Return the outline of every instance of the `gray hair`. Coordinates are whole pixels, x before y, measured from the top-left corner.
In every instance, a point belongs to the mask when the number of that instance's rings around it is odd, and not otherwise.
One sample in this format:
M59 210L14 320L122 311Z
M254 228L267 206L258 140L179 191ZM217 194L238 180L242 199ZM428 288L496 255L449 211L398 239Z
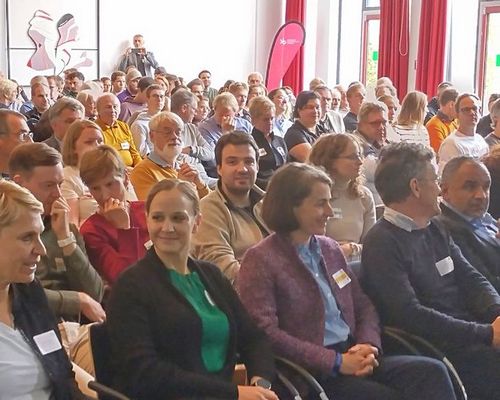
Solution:
M372 102L363 102L358 113L357 118L358 122L363 122L367 119L369 114L376 111L377 112L382 112L386 115L388 114L388 110L387 105L380 101L374 101Z
M61 99L57 100L55 104L49 109L49 121L51 122L58 118L63 111L67 109L74 111L79 111L83 117L85 113L84 107L80 102L75 99L68 97L62 97Z
M197 102L198 98L193 93L188 90L184 89L180 89L173 94L171 98L171 102L170 107L171 111L176 113L180 111L181 107L186 104L189 104L193 102Z
M10 131L9 125L7 121L9 116L14 116L26 120L26 117L22 114L16 111L8 109L0 109L0 135L7 135L11 132Z
M463 165L468 163L476 165L487 170L486 166L478 160L470 156L461 156L450 159L445 165L442 171L440 182L442 184L448 184L453 178L457 172L461 167Z
M149 122L149 130L157 130L162 123L167 122L179 126L182 130L184 126L183 120L177 115L172 112L164 111L153 116Z
M249 111L251 118L258 118L265 112L271 110L275 110L275 106L273 102L268 98L263 96L259 96L252 99L249 105Z
M410 185L410 181L415 178L421 178L425 171L427 166L434 158L434 152L430 149L421 144L402 142L385 146L380 153L379 162L375 172L375 186L383 201L386 206L392 203L398 203L406 200L411 193Z

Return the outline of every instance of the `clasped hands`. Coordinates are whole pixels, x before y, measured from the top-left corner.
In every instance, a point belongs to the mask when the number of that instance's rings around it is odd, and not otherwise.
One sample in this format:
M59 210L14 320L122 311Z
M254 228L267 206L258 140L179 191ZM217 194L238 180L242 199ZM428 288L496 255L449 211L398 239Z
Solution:
M378 349L375 347L368 344L356 344L350 348L347 352L342 354L342 363L340 367L340 373L344 375L351 375L363 377L371 375L373 371L379 364L376 358L378 355Z

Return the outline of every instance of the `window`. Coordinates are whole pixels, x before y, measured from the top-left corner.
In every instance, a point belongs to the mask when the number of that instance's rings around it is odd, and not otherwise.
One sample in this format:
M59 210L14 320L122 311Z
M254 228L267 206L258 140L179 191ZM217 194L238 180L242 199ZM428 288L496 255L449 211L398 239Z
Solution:
M483 102L483 110L487 114L487 104L490 94L500 92L500 1L490 2L482 2L480 6L480 14L478 44L477 75L477 91Z
M380 14L379 10L375 10L371 11L363 11L363 27L362 54L361 58L362 62L361 75L361 81L367 86L375 86L378 75L378 60L380 25Z

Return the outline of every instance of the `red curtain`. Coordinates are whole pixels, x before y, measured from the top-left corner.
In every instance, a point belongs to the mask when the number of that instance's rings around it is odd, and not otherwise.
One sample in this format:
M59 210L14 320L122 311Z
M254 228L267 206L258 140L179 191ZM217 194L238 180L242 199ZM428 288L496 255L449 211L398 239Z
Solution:
M296 95L303 89L304 63L304 50L302 46L285 74L283 78L283 85L291 87ZM305 18L306 0L286 0L286 13L285 18L286 22L291 21L297 21L304 25L305 25Z
M419 40L418 45L418 51L416 75L416 89L421 91L427 94L429 99L433 97L436 93L437 85L443 81L444 75L445 47L447 14L447 0L422 0L421 7Z
M378 72L379 77L386 76L391 79L398 92L398 97L402 100L406 94L408 82L408 71L409 27L409 7L408 0L380 0L380 30L379 49Z

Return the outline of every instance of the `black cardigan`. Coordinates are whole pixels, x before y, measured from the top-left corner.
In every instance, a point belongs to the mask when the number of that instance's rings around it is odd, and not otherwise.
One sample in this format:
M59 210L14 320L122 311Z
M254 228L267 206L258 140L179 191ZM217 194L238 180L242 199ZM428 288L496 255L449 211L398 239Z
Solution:
M231 380L238 353L246 366L250 376L259 375L270 380L274 379L274 362L270 346L265 335L251 320L230 283L215 266L206 262L189 259L188 266L191 271L197 271L212 299L227 316L229 321L230 337L226 362L222 370L216 374L206 371L201 355L202 326L200 319L191 305L172 284L167 270L152 247L143 259L125 271L114 285L108 305L108 326L116 369L115 383L117 388L130 396L147 400L187 397L197 397L238 398L237 386Z
M40 360L52 384L53 395L56 400L85 399L87 398L78 390L72 370L72 366L63 348L48 354L42 355L33 339L34 336L52 330L54 330L60 342L61 340L56 321L48 305L44 290L38 281L36 280L28 284L11 284L12 296L12 311L14 318L16 328L20 330L34 352Z

